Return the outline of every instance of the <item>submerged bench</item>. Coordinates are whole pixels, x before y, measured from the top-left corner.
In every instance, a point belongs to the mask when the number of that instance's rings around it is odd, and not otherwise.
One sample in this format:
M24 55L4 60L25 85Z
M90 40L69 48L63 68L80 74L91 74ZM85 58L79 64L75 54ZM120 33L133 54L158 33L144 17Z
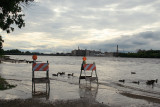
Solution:
M79 78L79 84L81 79L85 79L87 81L92 81L96 80L98 84L98 78L96 70L96 66L94 62L93 64L82 64L81 66L81 70ZM86 75L86 72L88 72L91 71L91 75ZM93 77L93 71L95 71L95 77ZM84 71L84 76L82 76L82 71Z

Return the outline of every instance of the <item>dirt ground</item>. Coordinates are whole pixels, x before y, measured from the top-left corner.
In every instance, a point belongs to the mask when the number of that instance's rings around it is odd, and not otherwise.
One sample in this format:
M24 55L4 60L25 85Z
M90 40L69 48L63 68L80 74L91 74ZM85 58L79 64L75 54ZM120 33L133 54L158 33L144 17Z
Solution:
M49 101L45 102L47 101L42 101L35 99L27 99L25 100L21 99L17 99L15 100L0 100L0 107L107 107L109 106L96 102L90 102L87 100L83 100L85 99L81 100L82 99L75 100L68 100L66 101L60 100L53 102Z

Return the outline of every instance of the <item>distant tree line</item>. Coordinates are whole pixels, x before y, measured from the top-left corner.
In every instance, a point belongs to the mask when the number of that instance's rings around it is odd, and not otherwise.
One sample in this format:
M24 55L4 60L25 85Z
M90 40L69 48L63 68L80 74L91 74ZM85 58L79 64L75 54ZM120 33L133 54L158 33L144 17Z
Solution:
M118 57L124 57L139 58L160 58L160 50L139 50L135 53L130 53L132 52L124 53L118 53ZM26 52L21 51L17 49L13 49L9 50L4 50L4 55L35 55L33 54L40 55L46 55L61 56L72 56L72 54L70 53L57 53L53 54L53 53L48 54L36 52L24 51ZM117 56L116 54L115 56Z
M17 49L12 49L10 50L5 50L4 53L6 55L34 55L32 54L40 55L44 53L34 52L26 51L24 52Z
M126 57L139 58L160 58L160 50L140 50L142 49L139 50L135 53L129 53L131 52L127 53L119 53L118 56L121 57Z
M44 53L34 52L26 51L24 52L17 49L13 49L9 50L5 50L4 53L3 51L4 55L46 55L59 56L71 56L71 53L58 53L54 54L52 53L48 54Z

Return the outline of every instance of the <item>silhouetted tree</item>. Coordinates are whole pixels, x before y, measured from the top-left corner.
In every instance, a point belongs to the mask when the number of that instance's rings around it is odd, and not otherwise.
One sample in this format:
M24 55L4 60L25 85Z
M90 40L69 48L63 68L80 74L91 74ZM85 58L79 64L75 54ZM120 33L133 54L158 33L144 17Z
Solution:
M13 24L18 26L18 28L24 27L25 25L23 17L25 15L22 12L22 7L23 7L31 2L35 1L33 0L0 0L0 29L3 29L1 30L8 32L6 33L11 33L9 32L14 31L14 28L10 25L14 25ZM0 54L1 56L3 51L2 46L2 42L5 42L2 40L2 36L0 34Z
M11 33L9 32L14 31L14 28L10 25L14 24L18 26L18 28L24 27L25 25L23 17L25 15L22 12L22 6L24 6L24 4L28 4L33 1L35 0L0 0L0 29L3 29L1 30L8 32L6 33Z
M1 34L0 36L0 57L3 53L3 48L2 50L3 44L1 44L5 41L3 40Z
M25 54L29 54L28 55L32 53L28 51L26 51Z

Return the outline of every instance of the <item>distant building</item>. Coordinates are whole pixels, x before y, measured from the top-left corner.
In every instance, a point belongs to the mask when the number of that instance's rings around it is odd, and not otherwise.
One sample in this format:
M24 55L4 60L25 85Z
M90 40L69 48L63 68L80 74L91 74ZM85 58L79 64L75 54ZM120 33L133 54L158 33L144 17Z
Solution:
M105 56L109 57L113 57L114 55L114 53L112 52L105 52L105 54L104 52Z
M80 50L78 46L78 50L74 49L76 50L72 50L71 54L74 56L97 56L101 54L103 54L99 51L91 50L84 49L86 50L81 49Z
M92 56L101 56L102 55L101 51L90 50L90 51L89 55Z
M89 56L89 50L82 50L78 49L80 50L72 50L72 52L71 52L73 56Z

